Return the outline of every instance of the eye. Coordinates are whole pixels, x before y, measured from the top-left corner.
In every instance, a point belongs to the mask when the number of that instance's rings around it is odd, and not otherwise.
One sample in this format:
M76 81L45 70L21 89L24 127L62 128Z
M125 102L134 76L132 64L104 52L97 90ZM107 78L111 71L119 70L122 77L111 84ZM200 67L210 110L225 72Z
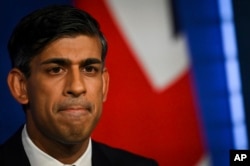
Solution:
M53 75L62 73L64 71L63 68L58 66L59 67L53 67L48 69L48 73L50 74L54 74Z
M85 73L90 74L94 74L98 73L99 70L98 67L93 66L89 65L87 66L85 66L83 70Z

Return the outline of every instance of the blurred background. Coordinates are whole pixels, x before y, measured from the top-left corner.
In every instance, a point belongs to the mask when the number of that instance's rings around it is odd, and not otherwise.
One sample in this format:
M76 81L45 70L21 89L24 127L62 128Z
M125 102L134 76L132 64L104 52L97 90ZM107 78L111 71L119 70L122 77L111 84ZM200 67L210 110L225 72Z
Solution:
M229 149L249 149L250 118L249 114L250 106L250 73L248 69L250 62L250 51L248 47L250 34L250 1L238 0L149 0L26 0L22 1L16 0L0 0L0 121L0 145L24 123L25 117L20 105L10 95L6 82L7 74L11 67L7 49L8 39L14 27L23 16L36 9L51 4L70 4L85 10L94 16L99 22L109 44L107 65L111 78L108 100L104 105L103 116L92 137L101 142L152 158L156 159L161 166L171 165L176 166L229 166Z

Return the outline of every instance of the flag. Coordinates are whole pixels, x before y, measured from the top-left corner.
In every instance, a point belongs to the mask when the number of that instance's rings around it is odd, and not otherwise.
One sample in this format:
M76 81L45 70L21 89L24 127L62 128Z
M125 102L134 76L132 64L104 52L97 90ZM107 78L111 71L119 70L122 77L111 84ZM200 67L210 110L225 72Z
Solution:
M171 6L168 1L161 0L157 1L147 0L116 0L82 1L75 1L76 6L85 10L94 16L100 22L101 28L107 38L109 45L107 60L107 67L110 74L110 87L107 101L104 106L103 115L102 119L94 133L93 138L113 146L119 147L157 160L160 165L197 165L202 162L206 154L198 110L198 106L196 102L192 81L192 76L184 34L176 36L173 33L173 25Z

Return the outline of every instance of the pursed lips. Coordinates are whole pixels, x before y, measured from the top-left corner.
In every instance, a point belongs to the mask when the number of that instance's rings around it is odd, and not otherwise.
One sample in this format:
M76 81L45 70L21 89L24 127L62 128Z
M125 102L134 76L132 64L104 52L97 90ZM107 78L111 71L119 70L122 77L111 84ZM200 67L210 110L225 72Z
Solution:
M66 107L61 108L60 107L59 112L70 116L76 117L78 117L82 116L87 115L91 112L91 108L87 107L77 106L68 106Z
M91 111L87 108L85 108L81 106L69 106L71 107L62 108L58 111L76 111L80 110Z

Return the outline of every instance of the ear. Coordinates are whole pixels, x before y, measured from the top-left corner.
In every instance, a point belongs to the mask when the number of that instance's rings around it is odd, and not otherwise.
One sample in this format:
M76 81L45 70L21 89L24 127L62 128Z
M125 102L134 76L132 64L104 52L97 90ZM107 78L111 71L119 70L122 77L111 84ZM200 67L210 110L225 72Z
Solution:
M27 85L26 78L22 72L18 69L14 68L9 73L7 78L7 82L12 95L20 104L27 104L28 102L28 98L26 86Z
M109 87L109 74L107 68L104 68L103 71L102 75L103 83L103 102L105 102L107 98L108 91Z

